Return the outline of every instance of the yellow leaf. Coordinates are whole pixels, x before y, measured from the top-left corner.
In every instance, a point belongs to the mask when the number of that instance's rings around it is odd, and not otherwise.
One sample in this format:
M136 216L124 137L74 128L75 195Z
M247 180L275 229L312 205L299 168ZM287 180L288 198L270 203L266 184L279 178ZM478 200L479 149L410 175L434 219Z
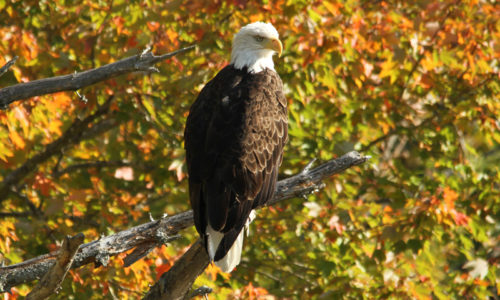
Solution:
M381 70L380 75L379 73L380 78L391 76L394 71L394 70L396 63L393 61L391 56L390 58L381 64Z
M339 14L339 10L340 4L336 3L336 4L331 3L327 1L325 1L322 3L325 7L331 14L335 16Z
M5 147L3 143L0 143L0 160L2 160L6 162L8 161L7 158L13 156L13 152L9 149Z
M17 149L24 149L25 147L25 143L21 136L15 131L13 130L9 132L9 136L12 142L13 142Z
M49 122L49 126L48 128L50 132L55 133L58 135L61 135L62 133L61 129L62 123L60 120L51 120L53 121Z
M359 87L357 88L361 88L363 84L361 80L357 78L355 78L354 80L355 84Z

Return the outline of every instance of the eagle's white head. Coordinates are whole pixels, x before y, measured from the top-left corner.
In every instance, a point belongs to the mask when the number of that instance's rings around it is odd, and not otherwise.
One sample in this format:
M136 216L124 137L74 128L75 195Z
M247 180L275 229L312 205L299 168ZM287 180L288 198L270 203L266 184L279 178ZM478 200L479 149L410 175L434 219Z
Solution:
M279 39L279 35L276 29L269 23L255 22L242 27L238 33L234 36L232 44L231 63L237 69L248 68L249 72L254 73L260 72L267 68L273 70L274 70L274 65L272 57L274 53L282 54L282 44Z

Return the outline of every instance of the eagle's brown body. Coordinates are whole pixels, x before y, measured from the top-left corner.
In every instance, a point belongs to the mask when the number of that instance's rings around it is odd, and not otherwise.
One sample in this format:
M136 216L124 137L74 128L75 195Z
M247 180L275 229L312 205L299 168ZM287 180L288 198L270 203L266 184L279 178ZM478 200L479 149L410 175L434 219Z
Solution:
M197 231L207 242L207 225L224 235L216 250L214 260L217 261L225 256L242 230L252 209L263 205L273 197L279 167L282 160L283 148L287 140L287 104L283 91L282 81L275 71L267 69L257 73L249 73L246 68L236 70L231 64L223 69L205 86L192 106L187 120L185 132L185 145L189 178L190 201L194 212L194 220Z

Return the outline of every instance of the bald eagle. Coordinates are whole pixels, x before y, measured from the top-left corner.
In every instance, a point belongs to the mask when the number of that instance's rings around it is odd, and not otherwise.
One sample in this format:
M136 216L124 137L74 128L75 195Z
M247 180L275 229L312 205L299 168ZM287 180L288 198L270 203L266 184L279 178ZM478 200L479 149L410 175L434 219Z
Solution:
M204 87L190 109L186 124L184 136L189 179L189 196L194 215L195 226L204 243L210 259L225 272L231 272L240 261L244 232L254 217L254 209L263 205L273 197L278 174L278 169L282 161L283 148L288 138L287 121L287 102L284 95L282 81L274 69L273 54L281 55L282 44L275 28L270 23L257 22L242 27L233 39L230 64L225 67L211 80Z

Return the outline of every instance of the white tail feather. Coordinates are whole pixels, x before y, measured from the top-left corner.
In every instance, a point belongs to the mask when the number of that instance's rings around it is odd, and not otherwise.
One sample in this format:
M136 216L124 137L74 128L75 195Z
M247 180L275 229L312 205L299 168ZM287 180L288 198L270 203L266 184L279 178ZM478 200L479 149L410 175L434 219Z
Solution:
M214 260L215 254L220 243L224 235L224 234L214 230L210 225L211 224L208 224L206 229L207 241L207 248L210 259L212 261Z
M255 212L252 210L247 221L243 230L242 229L237 238L230 249L227 253L221 260L215 261L215 265L217 265L224 272L228 273L232 271L240 262L243 243L245 232L249 233L248 227L255 217ZM208 245L207 246L209 257L212 262L215 254L220 243L224 235L220 232L216 231L208 224L206 229L207 239Z
M232 271L240 262L243 243L244 235L244 230L242 230L235 241L230 249L227 253L221 260L215 261L215 265L217 265L224 272L228 273Z

